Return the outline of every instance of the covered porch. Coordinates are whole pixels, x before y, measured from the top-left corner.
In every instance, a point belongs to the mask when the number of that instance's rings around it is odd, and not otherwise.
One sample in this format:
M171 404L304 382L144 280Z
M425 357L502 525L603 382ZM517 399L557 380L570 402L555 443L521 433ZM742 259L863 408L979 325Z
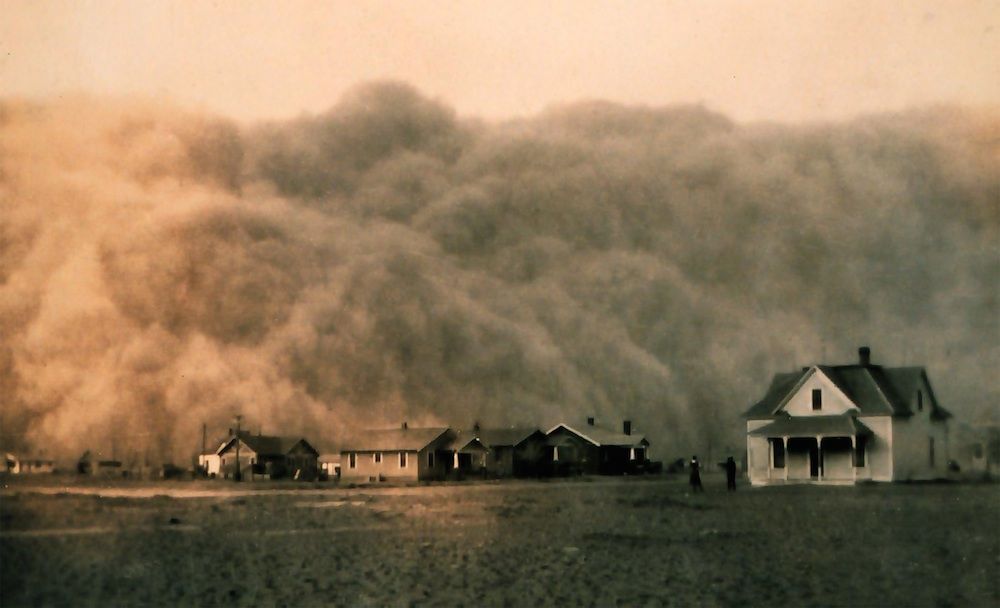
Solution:
M768 460L767 481L774 483L852 483L859 479L867 479L867 450L874 437L874 433L852 415L837 416L811 416L779 418L770 424L754 431L750 435L766 438L768 443Z

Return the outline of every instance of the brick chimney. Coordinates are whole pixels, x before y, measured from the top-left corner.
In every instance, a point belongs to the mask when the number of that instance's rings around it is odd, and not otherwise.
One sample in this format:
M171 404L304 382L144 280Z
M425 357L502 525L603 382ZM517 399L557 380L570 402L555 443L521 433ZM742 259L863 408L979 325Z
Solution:
M591 416L587 418L587 422L588 426L594 426L595 424L595 417Z
M859 359L859 364L863 366L871 366L871 352L869 346L863 346L858 349Z
M632 428L632 424L631 420L623 420L623 434L629 436L631 435Z

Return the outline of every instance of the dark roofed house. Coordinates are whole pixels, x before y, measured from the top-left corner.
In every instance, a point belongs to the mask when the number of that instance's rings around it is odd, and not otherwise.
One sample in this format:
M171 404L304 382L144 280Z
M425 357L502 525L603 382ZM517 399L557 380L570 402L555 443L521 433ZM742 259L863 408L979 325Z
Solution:
M489 451L486 467L488 475L494 477L508 477L512 476L523 477L541 474L545 453L545 434L536 428L521 427L513 428L481 429L478 433L479 440Z
M587 425L574 428L564 424L557 425L546 433L547 461L551 474L593 474L616 475L643 472L648 464L649 441L643 436L632 432L631 421L624 421L621 432L596 425L595 418L588 418Z
M532 476L540 474L545 452L545 436L538 428L482 428L477 424L472 429L455 432L455 436L445 448L452 452L450 476L460 478L470 475L491 477Z
M237 450L239 454L239 469L242 479L274 479L288 477L298 480L310 480L316 478L318 453L304 438L269 436L247 432L240 432L223 443L217 451L220 461L220 469L226 478L234 478L237 468Z
M341 449L341 480L349 482L408 481L443 479L452 463L454 452L448 449L456 434L447 427L410 428L404 423L401 428L359 431Z
M748 474L753 484L801 482L852 483L858 480L884 481L944 477L947 471L947 421L951 416L937 401L925 370L920 367L889 368L871 364L869 348L861 347L857 364L835 366L815 365L796 372L776 374L763 398L746 412L747 430Z

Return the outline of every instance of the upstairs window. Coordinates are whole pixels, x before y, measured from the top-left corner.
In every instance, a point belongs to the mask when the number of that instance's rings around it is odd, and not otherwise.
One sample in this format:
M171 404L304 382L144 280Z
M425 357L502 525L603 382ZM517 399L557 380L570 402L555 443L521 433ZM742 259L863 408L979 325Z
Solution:
M427 460L428 466L429 468L433 468L435 463L434 456L434 452L428 452L427 456L428 456Z
M822 393L821 389L812 389L812 410L817 411L822 410Z
M356 467L356 453L352 452L351 452L348 459L349 461L349 468L351 469L355 469Z
M378 464L382 462L382 456L381 452L375 452L373 455L374 463Z
M402 468L406 468L407 466L407 453L405 452L400 452L399 455L399 467Z

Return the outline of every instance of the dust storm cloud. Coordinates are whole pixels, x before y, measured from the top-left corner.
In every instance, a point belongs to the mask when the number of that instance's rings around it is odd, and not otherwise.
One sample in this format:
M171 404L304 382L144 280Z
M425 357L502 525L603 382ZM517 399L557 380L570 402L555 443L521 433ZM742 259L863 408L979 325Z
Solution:
M654 456L668 458L709 444L739 446L740 413L761 395L772 373L821 360L848 361L859 344L871 344L877 362L926 364L942 403L968 420L990 415L1000 395L996 381L1000 210L1000 113L945 107L817 125L739 124L699 107L626 107L596 101L555 108L530 118L498 124L458 117L448 106L398 82L358 87L323 114L281 123L244 125L154 102L80 98L38 103L9 100L0 105L0 420L5 443L70 457L88 448L122 457L142 453L183 462L200 445L201 425L224 430L238 411L263 432L301 433L333 444L354 426L420 423L545 424L593 415L613 425L628 417L654 440Z

